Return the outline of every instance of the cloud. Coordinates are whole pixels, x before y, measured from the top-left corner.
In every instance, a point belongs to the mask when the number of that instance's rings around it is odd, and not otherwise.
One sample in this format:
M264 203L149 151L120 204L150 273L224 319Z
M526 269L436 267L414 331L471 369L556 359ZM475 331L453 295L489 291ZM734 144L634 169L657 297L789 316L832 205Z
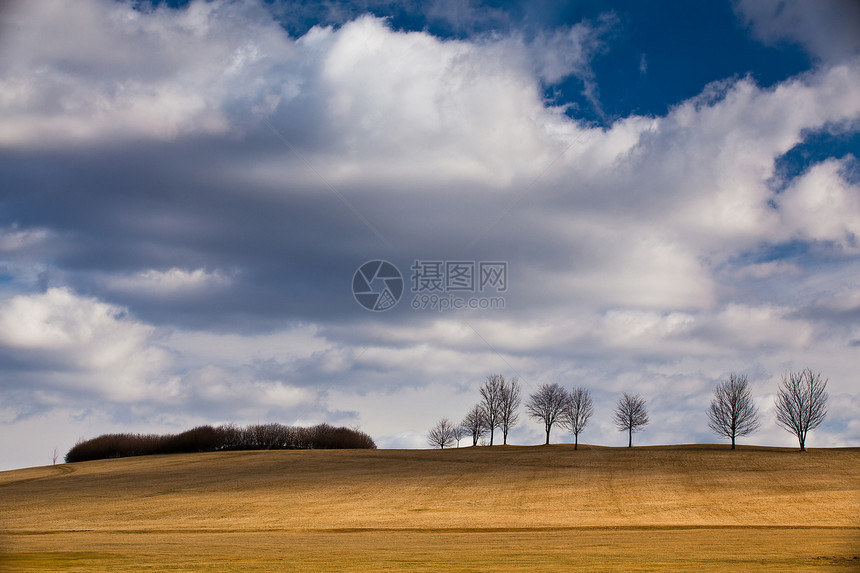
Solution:
M67 289L53 288L41 294L12 296L0 302L0 349L21 376L7 380L7 391L14 388L13 380L25 381L29 390L94 394L112 401L127 402L143 399L168 399L160 393L164 388L157 378L171 363L170 353L156 344L153 327L130 319L124 310L94 299L78 296Z
M209 271L200 268L192 270L172 268L166 271L150 270L139 272L131 276L109 276L106 281L108 288L157 296L186 295L212 288L216 288L227 285L232 281L229 274L217 270Z
M852 184L844 179L843 169L856 160L852 157L841 160L833 159L825 161L814 166L807 172L798 178L777 198L782 220L793 233L795 238L831 243L846 253L860 253L860 220L856 217L860 210L860 185Z
M503 9L488 4L480 0L433 0L426 8L426 17L432 22L439 22L451 28L458 33L470 32L471 33L489 30L507 30L513 25L511 15Z
M629 165L639 174L645 169L647 190L655 192L661 200L673 199L669 223L689 237L699 234L702 239L729 240L728 248L737 248L739 240L758 240L773 233L773 226L781 224L767 205L773 193L765 183L772 172L774 160L798 142L804 130L827 124L849 121L856 117L860 108L856 102L846 98L844 90L857 89L860 85L856 67L844 65L795 79L768 90L758 89L749 79L712 85L701 96L677 106L651 134L644 134L639 147ZM665 187L662 193L653 188L652 182ZM666 203L659 203L654 208L666 207Z
M799 44L812 55L826 61L837 61L860 56L860 39L857 32L860 27L860 6L852 0L819 0L811 3L801 0L735 0L735 9L752 31L754 36L766 44L776 44L780 42L793 42Z
M591 60L612 43L610 22L448 37L394 28L391 20L351 13L290 38L263 4L252 2L195 2L185 9L135 9L131 4L86 0L73 3L21 3L3 14L0 57L0 202L0 250L0 350L4 388L3 417L10 425L55 412L58 427L121 429L122 423L176 430L194 423L279 421L360 424L384 445L421 446L425 429L442 416L459 417L477 397L477 386L492 371L520 377L527 393L546 381L591 386L600 413L588 441L620 443L608 415L621 391L639 391L653 402L655 424L641 442L708 439L696 426L713 384L733 370L748 372L759 396L772 392L780 373L790 368L817 367L833 380L834 393L854 395L855 370L858 194L851 156L824 158L793 177L775 168L779 160L817 131L855 131L860 119L860 72L855 60L833 61L765 89L748 77L719 78L660 117L626 116L600 128L579 121L545 98L545 86L568 76L592 82ZM349 283L359 264L378 257L393 261L407 277L414 260L506 261L509 277L504 310L440 313L411 310L411 291L388 313L367 313L354 302ZM843 414L827 431L829 443L849 443L852 427ZM518 443L540 440L540 428L525 420L511 437ZM762 437L772 443L789 441L769 425ZM75 415L87 420L98 409L102 419L74 426Z
M311 418L328 413L321 406L318 393L312 389L293 386L281 380L258 379L247 366L220 367L206 366L186 372L177 383L181 389L173 408L181 404L183 410L228 420L237 419L252 419L266 412L266 418L282 419L299 415Z
M583 94L599 114L603 114L599 99L599 91L591 64L594 57L609 48L603 38L618 24L618 19L613 14L606 14L595 24L582 22L570 27L555 29L551 33L541 31L529 44L535 63L535 67L541 80L548 85L553 85L570 76L574 76L584 83Z
M20 230L14 225L8 228L0 229L0 252L7 254L12 254L40 244L47 240L49 234L46 229L32 229Z
M6 119L0 145L52 147L143 137L163 141L198 135L239 137L266 115L280 132L303 148L306 138L326 138L330 153L347 160L325 175L335 183L373 173L401 174L404 168L414 171L420 165L435 176L497 178L543 158L543 135L533 120L546 114L534 73L552 84L573 73L595 89L588 61L602 45L599 38L609 24L575 26L538 35L526 48L517 34L475 42L438 39L426 33L393 33L381 19L363 15L339 28L317 27L292 41L256 2L194 2L182 10L157 9L139 10L126 3L86 0L71 7L61 0L36 7L22 2L2 22L7 50L1 59L0 107ZM77 22L72 32L58 33L67 25L66 12ZM266 166L267 177L280 177L280 171ZM53 41L33 43L35 37L50 37ZM320 162L334 163L330 154Z
M0 145L48 147L142 136L166 140L193 133L224 134L235 128L240 116L251 117L256 110L269 111L290 88L290 81L268 84L278 68L290 62L291 43L257 2L194 2L183 10L137 8L130 2L52 0L42 3L17 3L3 13L0 65L0 110L5 118Z
M0 401L0 422L10 431L22 431L46 420L51 425L71 426L82 432L127 431L143 427L174 431L188 427L192 423L257 423L260 419L309 424L323 422L354 425L359 416L354 410L332 410L325 397L325 392L313 386L300 372L303 361L325 346L312 330L300 328L267 336L245 337L188 332L176 333L134 319L124 309L56 287L40 294L19 295L0 301L0 356L4 365L3 397ZM53 436L63 452L71 447L74 436ZM32 447L37 441L44 449L43 429L28 435ZM4 450L13 460L21 453Z

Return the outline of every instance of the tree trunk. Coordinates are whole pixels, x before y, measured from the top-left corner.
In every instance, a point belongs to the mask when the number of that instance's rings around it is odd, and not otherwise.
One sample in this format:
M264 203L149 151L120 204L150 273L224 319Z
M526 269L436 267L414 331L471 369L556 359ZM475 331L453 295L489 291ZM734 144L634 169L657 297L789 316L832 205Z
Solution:
M507 435L507 429L504 429L503 432L503 445L506 445Z
M578 448L578 434L575 434L575 448L573 449L577 450Z
M546 440L545 445L549 445L550 434L550 430L551 429L547 428L546 433Z
M733 434L731 438L732 439L732 443L731 448L733 450L737 449L735 447L735 437Z
M800 450L801 452L805 452L805 439L801 438L799 438Z
M491 430L489 446L491 446L493 445L494 429L491 428Z
M628 429L628 447L632 447L632 427Z

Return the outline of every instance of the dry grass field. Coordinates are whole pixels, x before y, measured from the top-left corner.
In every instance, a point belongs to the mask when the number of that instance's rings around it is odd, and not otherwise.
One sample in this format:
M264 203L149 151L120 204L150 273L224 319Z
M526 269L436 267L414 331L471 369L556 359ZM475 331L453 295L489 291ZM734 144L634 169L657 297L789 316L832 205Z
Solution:
M465 448L440 451L371 450L231 452L118 459L0 472L0 571L415 571L777 571L860 570L860 448L798 452L787 449L743 447L735 452L724 446L681 446L618 448L560 446Z

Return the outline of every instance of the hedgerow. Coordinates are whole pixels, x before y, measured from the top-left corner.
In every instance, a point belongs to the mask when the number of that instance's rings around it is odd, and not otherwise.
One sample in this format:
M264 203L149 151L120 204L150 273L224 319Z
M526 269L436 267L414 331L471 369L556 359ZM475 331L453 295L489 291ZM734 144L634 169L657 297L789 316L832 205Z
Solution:
M130 433L106 434L87 440L81 440L64 456L67 463L91 460L147 455L238 450L279 449L375 449L376 445L369 435L358 430L322 424L311 427L288 426L276 423L243 426L228 424L215 427L208 425L200 426L178 434L134 434Z

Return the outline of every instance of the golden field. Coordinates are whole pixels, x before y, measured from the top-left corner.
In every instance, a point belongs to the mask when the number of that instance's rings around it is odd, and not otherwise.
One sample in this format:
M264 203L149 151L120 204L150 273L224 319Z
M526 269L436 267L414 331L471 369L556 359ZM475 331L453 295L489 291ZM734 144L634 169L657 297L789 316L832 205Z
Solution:
M441 450L246 451L116 459L0 472L0 571L649 571L653 570L704 571L860 571L860 448L810 450L802 454L790 449L747 447L732 452L727 446L673 446L625 448L556 445L527 447L488 447Z

